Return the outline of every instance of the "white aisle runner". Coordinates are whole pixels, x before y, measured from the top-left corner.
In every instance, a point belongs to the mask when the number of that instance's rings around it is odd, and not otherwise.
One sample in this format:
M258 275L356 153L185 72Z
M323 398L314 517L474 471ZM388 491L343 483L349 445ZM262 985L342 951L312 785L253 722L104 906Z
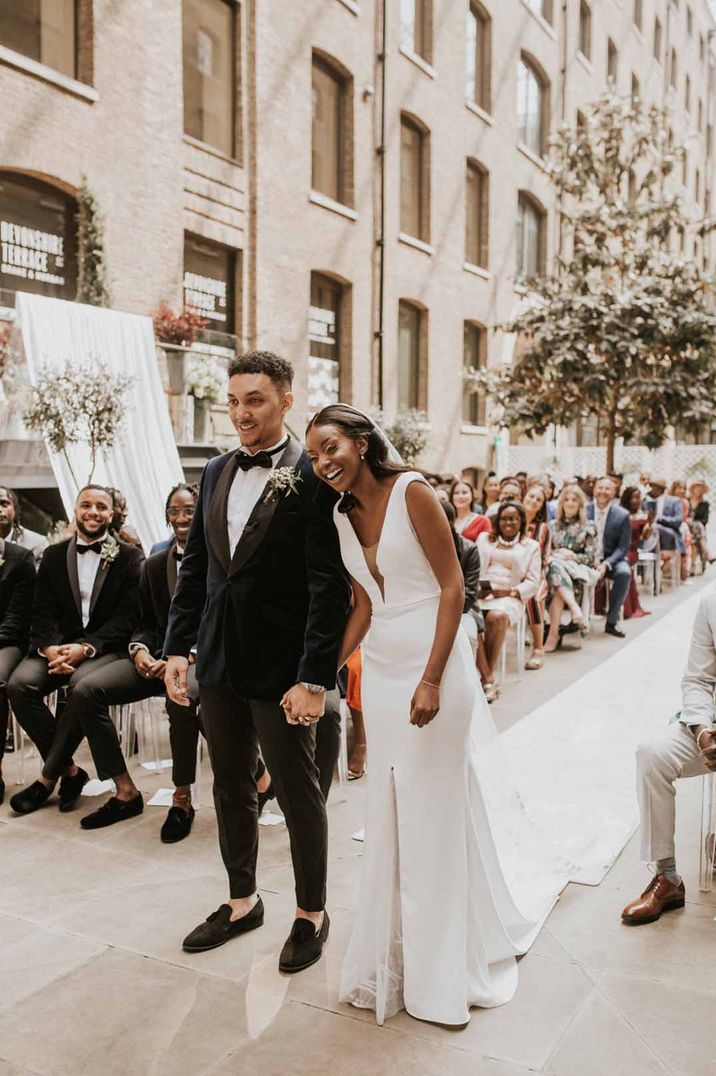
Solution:
M659 620L621 650L500 735L499 744L508 761L512 777L529 820L535 828L538 845L550 859L567 861L570 880L598 885L638 825L635 785L635 749L639 742L663 730L680 707L680 682L686 663L693 622L704 589ZM525 866L511 862L510 847L517 847L499 818L499 793L488 773L486 791L497 840L508 877L525 876Z

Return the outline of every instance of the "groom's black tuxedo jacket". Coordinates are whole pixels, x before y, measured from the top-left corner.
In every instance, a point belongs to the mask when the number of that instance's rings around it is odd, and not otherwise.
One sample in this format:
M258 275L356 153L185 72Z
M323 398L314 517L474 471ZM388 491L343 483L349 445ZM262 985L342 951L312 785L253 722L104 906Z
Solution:
M172 604L164 650L167 655L187 655L198 636L197 677L200 685L220 686L225 676L240 697L277 700L289 687L300 681L335 687L338 655L349 608L350 589L341 559L338 538L332 517L335 494L315 477L307 454L293 437L277 466L295 468L300 477L295 494L281 491L272 499L261 494L231 558L227 526L227 502L237 467L235 451L209 461L203 474L198 500Z
M169 546L150 556L144 564L140 585L141 603L141 614L139 623L132 636L131 642L145 645L154 658L162 657L164 640L167 628L171 600L176 586L179 566L175 557L176 545L173 539Z
M4 563L0 567L0 648L12 646L26 651L29 643L33 595L35 584L35 563L32 551L14 543L0 540L0 555Z
M83 628L81 601L77 568L76 541L74 537L48 547L44 552L38 570L32 619L31 653L47 646L83 641L93 646L99 655L125 651L139 618L140 608L139 584L144 555L138 547L119 542L119 554L110 564L99 564L90 604L90 616L87 626Z

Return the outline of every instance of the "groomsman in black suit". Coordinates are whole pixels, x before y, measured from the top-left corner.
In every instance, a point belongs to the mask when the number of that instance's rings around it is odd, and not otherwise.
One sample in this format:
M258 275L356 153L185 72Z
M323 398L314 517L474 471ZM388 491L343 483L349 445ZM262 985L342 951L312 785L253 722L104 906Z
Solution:
M27 651L30 637L30 626L35 577L35 564L33 555L30 550L0 538L0 805L4 800L5 786L2 776L2 762L8 733L9 704L7 697L7 684L11 674Z
M113 776L111 743L107 727L113 725L106 709L100 721L86 721L90 697L85 686L93 673L125 654L140 611L139 583L144 556L140 550L119 541L110 531L113 509L112 497L106 488L91 485L80 491L75 506L76 536L45 549L37 575L29 655L17 666L8 683L8 696L17 719L38 748L45 764L38 780L11 798L10 805L18 813L29 813L41 807L51 795L59 779L60 811L69 811L76 805L89 774L74 764L73 754L86 734L102 775ZM44 700L45 696L62 686L68 686L67 700L56 722ZM132 787L118 788L118 796L125 799L128 812L139 813L143 807L140 794Z
M198 632L196 667L202 713L214 775L214 793L221 849L229 880L229 900L184 939L184 949L194 952L212 948L263 924L264 910L255 886L258 838L255 776L259 743L289 830L298 904L293 928L280 956L279 969L296 972L319 960L330 924L325 909L327 853L326 810L316 760L316 723L325 712L326 696L335 686L339 649L349 608L350 593L332 517L334 495L315 478L305 449L285 431L284 419L293 402L291 364L269 352L254 352L236 358L229 365L229 412L242 446L207 464L171 610L166 641L168 694L178 702L188 705L188 658ZM280 703L288 692L286 713Z

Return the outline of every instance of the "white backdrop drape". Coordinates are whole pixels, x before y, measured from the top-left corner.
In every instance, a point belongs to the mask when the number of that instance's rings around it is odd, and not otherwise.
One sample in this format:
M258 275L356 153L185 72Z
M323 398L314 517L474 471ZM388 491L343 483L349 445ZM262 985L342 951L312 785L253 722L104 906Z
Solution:
M132 381L126 396L126 415L113 448L100 454L94 473L94 480L120 489L127 498L130 522L137 531L146 550L156 541L167 535L163 506L169 489L184 478L158 367L152 323L149 318L62 300L18 292L16 303L16 324L21 333L30 379L37 387L40 371L46 367L62 367L66 364L90 366L103 362L113 374L126 374ZM68 519L71 515L77 492L71 473L63 456L51 451L48 444L47 449ZM91 472L89 448L82 444L69 446L68 455L74 472L83 482Z

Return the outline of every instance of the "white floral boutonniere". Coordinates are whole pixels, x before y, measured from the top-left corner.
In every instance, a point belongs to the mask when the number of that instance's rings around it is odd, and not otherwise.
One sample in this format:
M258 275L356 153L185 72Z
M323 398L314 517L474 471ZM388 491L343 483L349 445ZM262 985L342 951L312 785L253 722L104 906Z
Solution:
M292 467L278 467L273 470L269 476L266 487L267 491L263 499L263 503L267 504L277 499L280 493L287 496L298 491L298 483L302 481L301 475Z
M99 553L102 570L106 570L113 561L118 557L120 550L120 544L114 536L108 535L103 542Z

